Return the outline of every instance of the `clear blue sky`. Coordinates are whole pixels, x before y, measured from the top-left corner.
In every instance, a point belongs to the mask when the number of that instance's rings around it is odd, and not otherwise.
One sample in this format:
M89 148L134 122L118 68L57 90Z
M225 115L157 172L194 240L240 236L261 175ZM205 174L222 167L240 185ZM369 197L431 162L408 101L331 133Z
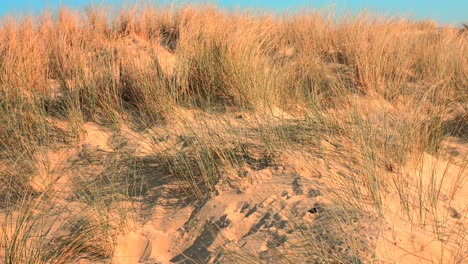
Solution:
M280 11L285 10L293 11L306 6L320 9L323 8L335 7L338 14L349 11L353 13L357 13L364 8L372 12L376 12L389 15L395 15L407 17L413 19L429 19L438 21L441 24L448 24L459 25L463 22L468 23L468 0L353 0L282 0L211 0L222 7L229 8L266 8ZM122 0L107 0L103 1L93 0L0 0L0 18L6 15L17 16L39 13L42 9L48 6L53 10L60 6L67 6L73 8L79 8L91 3L121 4ZM123 0L126 2L148 2L148 0L139 1L135 0ZM199 0L186 1L196 3L207 1Z

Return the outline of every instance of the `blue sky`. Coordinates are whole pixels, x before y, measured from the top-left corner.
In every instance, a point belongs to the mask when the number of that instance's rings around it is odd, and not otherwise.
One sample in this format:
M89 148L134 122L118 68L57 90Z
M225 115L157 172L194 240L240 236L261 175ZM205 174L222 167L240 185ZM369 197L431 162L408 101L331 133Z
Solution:
M377 12L382 14L402 16L413 19L429 19L438 21L441 24L448 24L459 25L463 22L468 23L468 0L361 0L272 0L211 0L220 6L226 8L263 8L272 9L278 11L288 10L293 11L304 7L323 8L335 8L338 14L345 12L357 13L364 8L372 12ZM122 0L107 0L103 1L93 0L0 0L0 18L7 15L18 16L40 13L41 10L48 6L53 10L60 6L67 6L73 8L80 8L85 6L90 3L121 4ZM184 2L196 3L207 2L202 0L193 0ZM139 1L135 0L127 0L124 2L148 2L148 0Z

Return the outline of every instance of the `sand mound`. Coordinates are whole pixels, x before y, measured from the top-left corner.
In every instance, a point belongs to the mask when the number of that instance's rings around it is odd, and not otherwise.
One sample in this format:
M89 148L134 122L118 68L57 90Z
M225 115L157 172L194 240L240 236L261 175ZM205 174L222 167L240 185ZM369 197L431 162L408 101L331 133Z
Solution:
M147 261L159 263L184 263L192 261L204 263L212 263L217 261L236 262L249 255L252 261L270 262L274 260L279 252L292 253L294 246L306 239L297 234L298 228L305 232L312 232L321 235L322 242L335 243L345 239L339 232L331 233L327 230L327 225L331 230L334 223L327 211L333 211L328 202L321 194L327 188L319 179L311 175L299 175L294 168L285 166L274 166L255 170L246 168L241 179L222 180L216 185L218 193L199 208L185 207L168 208L167 206L156 206L150 220L145 223L143 227L120 238L122 242L117 249L113 259L117 263L137 263ZM338 246L334 250L345 256L347 252ZM372 244L363 240L362 247L370 249ZM302 252L302 257L313 252ZM220 252L227 253L220 259ZM301 256L291 257L300 260Z

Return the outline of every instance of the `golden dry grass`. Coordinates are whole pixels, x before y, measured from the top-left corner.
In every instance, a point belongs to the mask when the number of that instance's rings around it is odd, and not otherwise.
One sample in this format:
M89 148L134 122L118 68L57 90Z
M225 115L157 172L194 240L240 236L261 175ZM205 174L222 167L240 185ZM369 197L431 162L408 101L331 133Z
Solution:
M313 262L354 262L405 261L387 247L389 235L382 231L379 236L387 242L361 246L358 232L349 231L355 212L370 215L373 223L405 227L392 229L394 237L410 235L439 243L440 251L428 249L434 257L425 260L426 250L401 246L418 261L462 263L467 260L467 207L459 204L466 192L468 67L468 35L466 30L438 26L432 22L413 22L364 14L339 19L314 11L285 15L226 12L211 6L185 6L174 8L125 8L113 14L97 7L78 11L65 9L19 20L4 19L0 29L0 201L2 219L2 255L4 263L67 263L81 259L100 260L113 257L119 236L138 226L146 199L152 199L151 188L159 184L178 183L179 199L202 206L216 194L218 184L247 166L254 170L272 167L276 164L300 164L296 169L306 174L316 168L329 188L324 193L334 209L314 224L335 223L338 232L326 238L303 233L302 223L296 222L301 247L277 252L268 260L286 262L306 258ZM244 250L230 251L229 246L223 244L223 262L249 262L268 261ZM129 130L141 142L146 135L154 145L143 151L131 147L131 140L124 136ZM102 146L89 140L93 126L108 129L97 136L107 142ZM335 251L334 243L345 243L346 253ZM158 180L148 177L148 168L156 168ZM56 157L66 149L68 159ZM183 147L168 147L172 140ZM245 124L236 123L238 119L247 120ZM74 210L64 210L70 205Z

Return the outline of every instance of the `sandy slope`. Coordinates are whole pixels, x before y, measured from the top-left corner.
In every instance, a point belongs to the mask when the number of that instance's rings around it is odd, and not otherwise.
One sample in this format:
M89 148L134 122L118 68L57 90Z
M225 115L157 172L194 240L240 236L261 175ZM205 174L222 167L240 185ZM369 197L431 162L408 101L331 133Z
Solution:
M350 261L355 257L376 258L389 263L429 263L450 262L456 254L465 254L457 251L456 243L466 243L461 233L445 239L454 239L453 243L444 245L437 240L435 227L427 226L412 228L406 220L397 194L389 195L385 202L385 220L379 220L363 212L349 211L345 208L338 208L328 199L333 183L321 159L297 151L278 161L266 160L260 153L257 160L239 170L225 169L216 185L216 192L201 203L190 203L183 197L177 197L178 183L172 181L154 185L150 191L156 196L150 206L143 209L145 216L127 233L120 235L112 261L116 263L146 263L237 262L282 262L280 256L286 255L291 261L299 261L303 258L322 253ZM142 133L133 132L127 128L122 129L121 136L128 140L128 146L134 149L139 156L150 155L155 149L164 148L180 151L187 147L167 131L175 128L181 135L184 126L179 122L162 129L157 127ZM450 179L445 186L462 177L463 170L454 164L426 155L421 166L417 168L406 168L406 173L422 180L422 184L428 187L433 180L437 182L444 178ZM449 228L466 221L467 188L463 185L452 197L448 197L452 191L442 186L440 191L441 199L438 213L445 221L439 228ZM109 151L110 134L89 123L86 144L102 150ZM186 116L193 126L207 126L212 132L216 126L223 127L216 118L201 121L197 113L192 112ZM155 144L149 139L152 132L166 140ZM243 126L243 122L234 117L226 117L233 126ZM360 252L351 252L349 248L343 248L351 239ZM253 152L262 153L261 146L254 147ZM321 245L321 249L311 250L314 246L306 243ZM434 216L428 215L427 225ZM244 114L243 120L249 120L248 116Z
M118 236L110 261L121 264L140 263L277 263L283 263L286 259L295 262L320 256L328 261L352 261L356 259L376 259L388 263L450 263L456 256L467 252L457 252L457 245L467 242L463 230L442 238L436 238L439 230L457 230L457 224L461 229L466 221L468 191L462 174L464 170L451 162L444 161L427 154L419 167L404 167L398 172L408 178L408 185L419 184L431 189L431 183L447 179L446 184L440 186L437 211L426 213L426 222L418 227L408 224L397 193L390 193L384 200L384 218L377 218L371 209L363 211L347 208L333 202L336 186L330 173L340 173L326 166L339 168L339 162L331 160L328 164L313 154L298 150L280 154L274 159L269 157L257 139L246 132L252 121L269 123L294 118L277 110L270 118L260 118L248 113L207 114L197 111L180 110L181 120L138 132L127 126L122 126L119 131L113 131L93 123L84 124L85 136L77 148L65 148L49 151L44 160L48 174L38 174L30 183L35 190L42 190L50 186L60 191L63 203L72 210L81 208L80 202L66 203L77 189L76 184L93 184L92 179L106 176L106 166L113 158L122 163L126 160L119 157L125 153L140 161L147 186L146 193L133 197L132 206L137 212L128 218L126 227ZM191 188L181 179L168 178L158 153L190 153L191 148L189 139L195 130L200 138L208 137L217 145L217 137L213 137L213 132L226 142L229 135L240 135L236 140L243 139L251 156L251 160L239 168L223 167L213 193L201 200L194 199L183 188ZM458 147L462 153L464 144L451 142L451 148ZM437 216L442 221L439 226L431 226ZM397 172L388 172L388 177L399 177ZM438 239L445 239L448 243L441 243ZM460 186L456 191L449 186ZM118 214L111 214L115 218L118 222ZM126 203L119 203L121 209ZM334 147L330 145L329 150L333 151ZM110 172L117 175L120 171ZM82 259L83 263L91 261Z

